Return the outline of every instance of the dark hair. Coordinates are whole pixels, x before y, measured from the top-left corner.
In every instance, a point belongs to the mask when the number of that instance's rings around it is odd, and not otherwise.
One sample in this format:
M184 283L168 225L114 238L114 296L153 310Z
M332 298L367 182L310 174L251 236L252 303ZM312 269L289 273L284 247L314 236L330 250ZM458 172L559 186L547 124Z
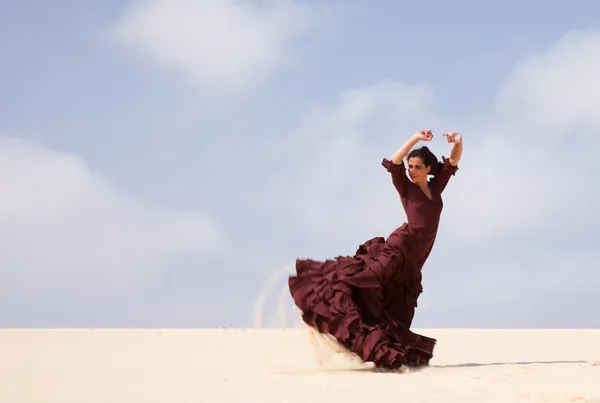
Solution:
M429 175L435 176L439 170L439 163L437 157L431 152L427 146L423 146L420 148L414 149L408 154L407 159L417 157L421 159L426 167L431 167Z

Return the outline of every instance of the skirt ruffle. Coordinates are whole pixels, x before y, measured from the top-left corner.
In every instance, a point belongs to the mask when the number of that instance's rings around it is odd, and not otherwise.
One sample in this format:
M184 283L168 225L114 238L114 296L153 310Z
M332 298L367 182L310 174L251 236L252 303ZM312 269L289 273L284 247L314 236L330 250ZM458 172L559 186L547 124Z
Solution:
M373 362L377 368L398 369L403 366L426 366L432 357L436 340L410 331L410 324L418 296L421 291L420 285L411 280L410 266L401 250L386 244L383 238L376 237L360 245L355 256L343 256L323 261L299 258L296 262L296 275L289 278L288 282L291 294L296 305L301 311L303 321L321 333L333 335L345 348L358 355L364 362Z

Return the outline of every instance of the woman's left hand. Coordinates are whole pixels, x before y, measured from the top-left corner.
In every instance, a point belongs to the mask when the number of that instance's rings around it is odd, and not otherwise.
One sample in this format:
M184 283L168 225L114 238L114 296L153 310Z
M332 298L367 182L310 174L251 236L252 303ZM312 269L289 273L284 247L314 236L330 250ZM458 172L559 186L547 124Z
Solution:
M459 143L462 141L462 137L460 133L454 132L447 132L449 133L444 133L443 136L446 137L448 143Z

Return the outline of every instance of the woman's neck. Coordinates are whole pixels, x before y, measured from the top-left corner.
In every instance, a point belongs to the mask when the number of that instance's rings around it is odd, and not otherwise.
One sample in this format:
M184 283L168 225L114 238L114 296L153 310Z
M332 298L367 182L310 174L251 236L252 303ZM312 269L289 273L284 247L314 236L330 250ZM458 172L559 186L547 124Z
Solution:
M418 186L423 190L427 190L428 188L428 181L426 180L417 182L414 183Z

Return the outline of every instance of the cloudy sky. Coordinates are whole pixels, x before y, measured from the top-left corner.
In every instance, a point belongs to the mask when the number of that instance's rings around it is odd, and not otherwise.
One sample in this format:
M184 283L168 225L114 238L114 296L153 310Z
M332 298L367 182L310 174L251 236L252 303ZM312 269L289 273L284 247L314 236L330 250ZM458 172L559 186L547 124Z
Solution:
M346 0L153 0L85 2L69 0L0 2L0 261L0 326L230 326L252 326L256 300L263 302L264 315L273 317L286 274L296 257L326 258L353 253L362 241L390 233L406 219L387 172L379 164L418 129L431 128L437 137L429 145L439 155L448 155L449 147L440 135L447 130L463 132L465 150L460 169L445 192L445 208L436 246L424 269L424 289L415 320L415 327L599 327L600 273L600 186L597 157L600 146L600 11L598 1L559 2L414 2ZM261 289L279 269L285 270L261 298ZM287 315L296 315L287 296Z

